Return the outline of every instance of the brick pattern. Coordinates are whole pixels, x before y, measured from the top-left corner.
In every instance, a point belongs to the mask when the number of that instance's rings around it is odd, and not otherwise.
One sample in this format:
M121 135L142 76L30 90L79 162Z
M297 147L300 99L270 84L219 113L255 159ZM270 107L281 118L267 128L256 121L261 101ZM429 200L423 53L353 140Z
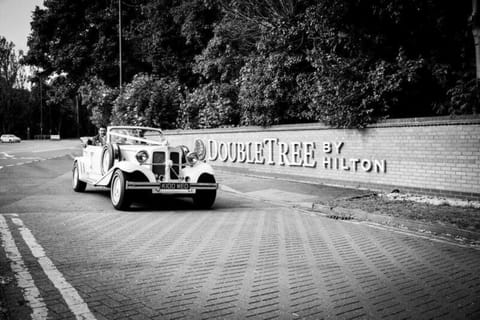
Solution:
M262 141L267 138L275 138L282 142L315 142L316 146L315 157L317 164L316 168L285 166L262 164L251 164L216 160L211 163L218 166L237 168L265 173L297 176L312 179L316 181L348 186L387 190L398 189L406 191L476 199L480 198L480 117L474 117L462 121L440 118L405 121L390 121L364 129L333 129L320 125L300 125L276 126L269 128L219 129L183 131L167 131L171 143L192 146L195 138L200 138L204 140L213 139L219 142L237 142ZM324 168L323 157L353 159L386 160L386 172L366 172L362 170L342 170ZM323 142L344 142L340 154L323 152L322 147ZM278 148L275 149L274 158L278 159Z
M287 208L273 207L269 204L256 203L250 207L217 209L212 211L183 212L179 211L138 212L61 213L21 215L24 223L33 230L38 241L63 275L78 291L98 319L257 319L388 318L478 319L480 315L480 256L477 251L341 221L306 214ZM21 251L45 297L51 320L72 318L62 299L45 280L28 251L19 241ZM13 309L12 319L21 319L17 315Z

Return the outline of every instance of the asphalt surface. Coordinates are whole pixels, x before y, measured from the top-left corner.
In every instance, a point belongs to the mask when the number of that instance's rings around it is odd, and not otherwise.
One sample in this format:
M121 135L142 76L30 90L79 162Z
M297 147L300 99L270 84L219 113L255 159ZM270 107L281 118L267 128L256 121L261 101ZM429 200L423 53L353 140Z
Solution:
M114 211L107 191L88 187L85 193L74 193L70 186L72 155L79 151L69 142L63 141L51 148L51 142L23 144L31 150L0 148L0 236L3 244L0 250L0 288L3 295L0 311L6 319L70 319L74 318L97 319L323 319L480 319L480 251L475 248L365 222L334 220L306 208L318 196L319 186L241 176L227 172L218 172L217 177L222 186L212 210L196 210L190 199L174 199L166 197L143 199L129 212ZM345 196L356 190L330 189L330 197Z

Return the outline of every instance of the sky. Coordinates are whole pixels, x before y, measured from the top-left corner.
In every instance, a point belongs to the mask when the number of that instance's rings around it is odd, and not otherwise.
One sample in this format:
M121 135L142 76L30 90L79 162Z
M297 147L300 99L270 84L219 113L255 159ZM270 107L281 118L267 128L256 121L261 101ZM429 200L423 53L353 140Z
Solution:
M30 33L30 23L32 19L32 13L36 6L43 7L43 0L0 0L0 36L4 37L9 41L15 43L15 51L23 50L25 53L28 49L27 44L27 38Z

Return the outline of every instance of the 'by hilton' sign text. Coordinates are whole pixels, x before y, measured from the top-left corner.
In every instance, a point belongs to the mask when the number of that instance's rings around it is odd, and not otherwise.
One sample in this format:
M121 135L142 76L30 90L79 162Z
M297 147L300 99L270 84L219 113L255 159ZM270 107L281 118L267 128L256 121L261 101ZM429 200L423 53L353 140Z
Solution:
M258 164L265 164L272 165L306 167L314 168L319 167L332 170L342 170L354 172L360 171L382 173L386 173L386 160L354 158L346 158L341 155L344 142L297 142L285 143L276 138L267 138L262 141L248 142L221 142L211 139L207 140L207 159L210 161L216 161Z

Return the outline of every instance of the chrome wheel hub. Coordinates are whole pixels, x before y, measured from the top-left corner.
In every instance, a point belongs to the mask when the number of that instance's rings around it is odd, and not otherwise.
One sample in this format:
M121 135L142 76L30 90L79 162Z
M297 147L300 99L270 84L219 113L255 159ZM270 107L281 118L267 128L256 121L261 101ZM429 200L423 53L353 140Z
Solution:
M119 178L117 177L115 177L111 188L111 199L114 204L118 204L120 198L121 190L121 182Z

